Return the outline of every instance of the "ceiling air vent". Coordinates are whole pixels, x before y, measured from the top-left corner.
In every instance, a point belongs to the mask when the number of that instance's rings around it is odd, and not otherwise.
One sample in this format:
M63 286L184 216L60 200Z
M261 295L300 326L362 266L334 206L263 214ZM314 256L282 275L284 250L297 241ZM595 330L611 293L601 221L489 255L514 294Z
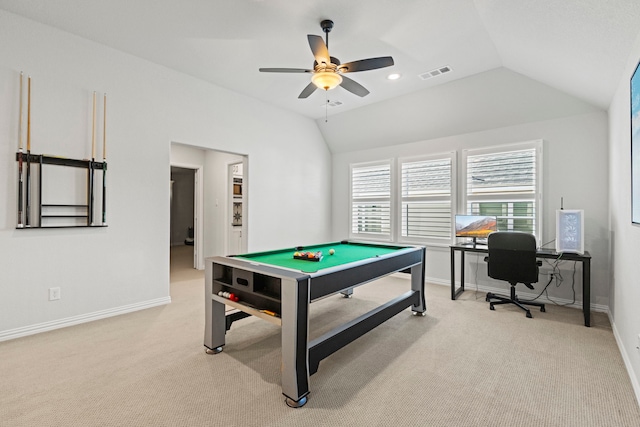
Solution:
M328 100L326 104L322 104L322 107L326 107L324 106L331 107L338 107L342 105L344 103L341 101L332 101Z
M451 67L447 66L443 66L427 72L418 75L422 80L426 80L440 75L448 73L452 70Z

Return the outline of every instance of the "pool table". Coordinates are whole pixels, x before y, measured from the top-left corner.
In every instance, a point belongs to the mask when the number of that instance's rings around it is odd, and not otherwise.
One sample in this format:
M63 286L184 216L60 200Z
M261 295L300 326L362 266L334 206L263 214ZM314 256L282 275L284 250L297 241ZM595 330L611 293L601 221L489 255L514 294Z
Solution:
M235 321L252 315L281 326L282 366L282 389L287 406L301 407L307 402L309 391L309 376L317 372L320 361L410 306L414 315L425 315L426 307L424 293L425 267L425 247L405 246L349 241L341 241L324 244L231 256L207 258L205 270L205 328L204 345L208 353L220 353L225 343L225 335ZM311 341L308 340L309 322L309 303L338 292L350 298L354 288L395 272L411 273L411 287L409 291ZM318 261L294 258L294 252L322 252L322 257ZM225 304L237 309L226 314ZM231 292L239 301L228 299ZM330 249L335 249L335 254L329 255Z

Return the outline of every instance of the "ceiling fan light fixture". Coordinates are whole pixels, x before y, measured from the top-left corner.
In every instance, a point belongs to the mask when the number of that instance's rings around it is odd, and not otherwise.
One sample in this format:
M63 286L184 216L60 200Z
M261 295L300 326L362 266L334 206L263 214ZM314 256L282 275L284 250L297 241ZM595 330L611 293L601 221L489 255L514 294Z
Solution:
M323 71L314 73L311 78L312 82L319 88L327 91L333 89L342 83L342 77L338 73L332 72Z

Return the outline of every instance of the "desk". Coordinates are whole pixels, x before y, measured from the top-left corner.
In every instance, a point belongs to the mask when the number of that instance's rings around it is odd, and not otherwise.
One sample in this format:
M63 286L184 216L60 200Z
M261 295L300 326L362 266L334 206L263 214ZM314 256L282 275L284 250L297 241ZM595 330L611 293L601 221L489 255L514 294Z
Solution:
M591 256L587 251L583 254L569 253L558 253L549 249L538 249L536 254L537 258L550 259L557 259L563 261L576 261L582 263L583 304L584 323L588 328L590 325L590 266ZM450 246L451 258L451 299L455 300L457 296L464 291L465 252L471 252L488 254L488 247L484 245L470 243L468 244L459 244ZM455 251L460 252L461 269L460 288L456 289L455 284Z
M252 315L281 326L282 365L282 391L289 406L298 407L306 404L309 391L309 376L317 372L320 361L408 307L416 314L424 315L426 310L424 291L424 271L425 248L413 246L396 246L343 241L320 245L234 256L208 258L205 267L205 329L204 344L209 353L219 353L225 344L225 335L233 321ZM409 269L411 273L411 290L309 342L309 303L338 292L350 297L353 288L389 274ZM312 252L323 251L324 257L319 262L292 258L294 252L303 250ZM235 302L219 295L218 292L232 292L240 298ZM225 304L241 311L229 314L225 314ZM332 247L336 254L328 255Z

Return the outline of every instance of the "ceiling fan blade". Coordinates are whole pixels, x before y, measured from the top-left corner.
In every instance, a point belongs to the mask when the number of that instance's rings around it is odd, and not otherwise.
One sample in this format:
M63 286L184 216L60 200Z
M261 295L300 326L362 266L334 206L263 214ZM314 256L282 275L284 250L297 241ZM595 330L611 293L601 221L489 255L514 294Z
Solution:
M307 69L287 68L259 68L260 73L261 72L266 72L287 73L311 73L314 71L312 70Z
M361 85L353 80L346 77L342 75L342 82L340 86L349 91L361 97L367 96L370 92L365 88Z
M315 35L308 35L308 41L311 49L314 55L315 59L318 64L323 64L321 63L329 64L331 63L330 56L326 45L322 37Z
M300 99L306 98L310 96L317 88L317 86L312 82L311 81L300 94L298 97Z
M355 72L364 71L382 68L395 65L394 64L393 58L389 56L385 57L381 57L365 59L342 64L338 68L341 73Z

